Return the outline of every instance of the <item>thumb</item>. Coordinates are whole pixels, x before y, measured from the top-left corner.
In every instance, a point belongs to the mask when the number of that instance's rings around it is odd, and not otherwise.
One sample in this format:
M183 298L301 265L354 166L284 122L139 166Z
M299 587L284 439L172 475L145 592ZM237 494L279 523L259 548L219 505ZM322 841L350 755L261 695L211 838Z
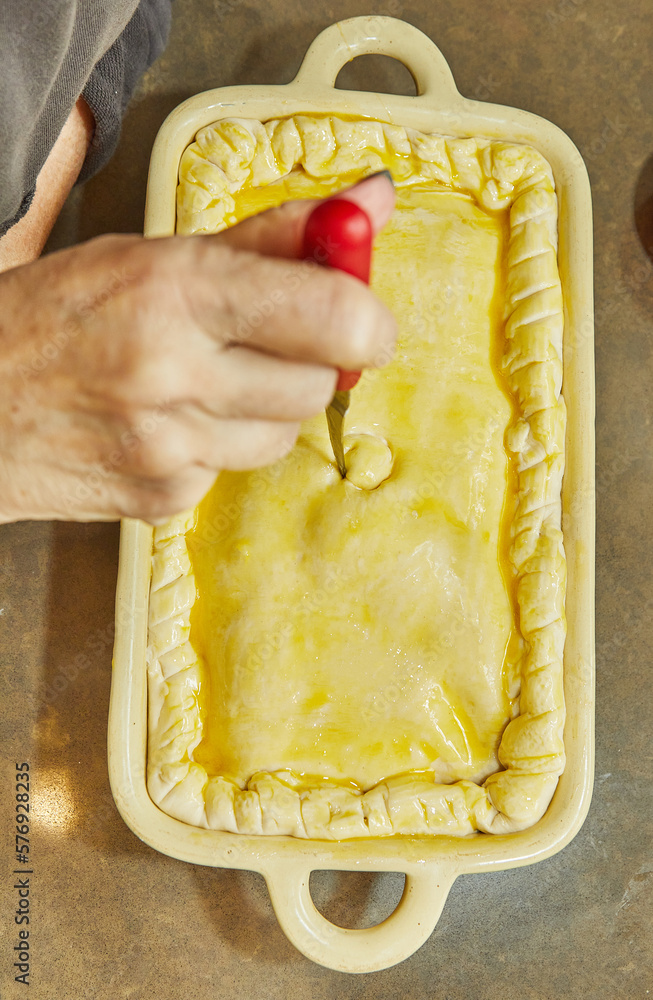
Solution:
M234 249L250 251L269 256L289 258L301 258L304 230L308 216L320 201L307 199L292 201L254 216L210 238ZM384 170L333 196L354 202L368 214L375 236L388 221L394 208L395 198L394 186L388 172Z

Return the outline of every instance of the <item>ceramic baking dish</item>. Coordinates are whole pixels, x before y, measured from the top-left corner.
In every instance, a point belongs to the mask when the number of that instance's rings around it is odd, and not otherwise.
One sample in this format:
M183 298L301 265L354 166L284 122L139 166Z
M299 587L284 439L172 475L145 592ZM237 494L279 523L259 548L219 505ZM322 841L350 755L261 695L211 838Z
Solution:
M594 417L591 202L587 175L582 159L569 138L552 124L527 112L465 99L458 92L444 57L427 37L409 24L387 17L359 17L335 24L320 34L308 51L296 79L284 87L230 87L199 94L176 108L162 126L153 149L148 185L145 232L150 238L175 232L177 175L180 157L199 129L225 116L265 120L301 113L351 115L455 137L475 136L533 145L552 165L559 203L559 265L565 306L564 391L568 412L567 455L562 495L563 523L568 572L567 613L568 631L564 662L566 706L565 745L567 764L545 816L527 831L505 835L478 834L471 837L395 837L335 842L297 840L290 837L252 837L191 827L165 814L149 799L146 787L147 717L146 655L152 528L130 519L122 524L116 607L116 632L109 726L109 771L115 801L126 823L145 842L164 853L192 863L254 870L264 875L279 922L293 944L316 963L357 974L386 968L408 957L428 938L435 926L453 881L461 874L510 868L545 859L564 847L580 828L590 804L593 768L594 654ZM405 872L405 890L396 911L378 926L361 931L331 925L315 908L308 889L310 872L319 869ZM404 62L416 81L417 97L334 90L335 77L346 62L365 53L382 53Z

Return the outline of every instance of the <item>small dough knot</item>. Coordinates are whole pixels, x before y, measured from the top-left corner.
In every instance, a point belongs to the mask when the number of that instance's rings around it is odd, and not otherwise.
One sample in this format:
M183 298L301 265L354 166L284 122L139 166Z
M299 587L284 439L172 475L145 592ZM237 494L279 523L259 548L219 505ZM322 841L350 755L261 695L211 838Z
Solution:
M366 490L374 490L385 480L390 476L393 465L393 454L388 444L383 438L370 433L353 433L345 435L343 440L347 473L347 479L356 487Z

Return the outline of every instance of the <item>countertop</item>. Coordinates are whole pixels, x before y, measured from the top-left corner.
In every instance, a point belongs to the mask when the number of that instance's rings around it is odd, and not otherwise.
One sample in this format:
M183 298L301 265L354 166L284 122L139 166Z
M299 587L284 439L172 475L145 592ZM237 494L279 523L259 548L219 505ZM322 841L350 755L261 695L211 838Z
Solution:
M558 855L534 866L487 875L464 876L454 885L433 936L414 957L388 971L355 977L311 964L290 945L277 925L262 877L255 874L197 867L165 857L141 843L126 827L113 804L107 777L106 742L118 540L117 524L18 523L0 528L0 614L3 696L0 718L1 777L0 994L6 1000L25 994L12 965L18 927L12 922L18 899L14 873L14 763L29 762L32 778L30 893L30 997L160 1000L273 1000L290 996L351 1000L633 1000L653 994L653 779L651 666L653 587L651 416L653 373L653 16L644 0L566 0L493 3L381 0L377 6L345 0L308 5L292 0L176 0L169 48L144 79L128 111L118 152L103 172L70 197L48 247L49 251L106 231L140 231L150 145L165 115L187 96L218 85L289 82L313 36L333 21L358 14L392 14L414 23L440 45L463 95L527 109L555 122L572 137L586 160L592 184L595 216L597 435L597 655L596 784L589 817L573 842ZM315 901L328 917L349 927L375 924L394 908L402 891L403 876L318 873L312 882ZM342 70L343 87L413 92L407 71L383 58L365 57Z

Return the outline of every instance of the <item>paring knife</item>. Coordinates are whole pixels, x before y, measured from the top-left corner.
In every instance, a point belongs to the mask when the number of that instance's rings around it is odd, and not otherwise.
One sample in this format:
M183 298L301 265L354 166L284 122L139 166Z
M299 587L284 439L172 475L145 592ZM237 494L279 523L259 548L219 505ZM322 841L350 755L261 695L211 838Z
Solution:
M304 234L303 257L315 261L323 266L340 269L369 284L373 232L370 220L366 213L356 204L341 198L333 198L318 205L308 218ZM346 476L343 441L343 423L350 401L350 391L359 380L361 373L340 370L334 397L326 410L326 415L330 439L338 468L342 477Z

